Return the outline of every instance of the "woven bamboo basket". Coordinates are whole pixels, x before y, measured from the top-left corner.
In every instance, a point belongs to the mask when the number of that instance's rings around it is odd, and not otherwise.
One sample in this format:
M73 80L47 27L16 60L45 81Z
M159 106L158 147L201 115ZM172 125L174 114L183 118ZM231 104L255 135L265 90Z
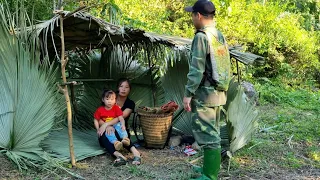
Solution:
M172 119L172 113L168 114L146 114L139 112L138 113L139 117L145 142L146 143L146 147L153 148L164 148L168 135L169 130L170 130Z

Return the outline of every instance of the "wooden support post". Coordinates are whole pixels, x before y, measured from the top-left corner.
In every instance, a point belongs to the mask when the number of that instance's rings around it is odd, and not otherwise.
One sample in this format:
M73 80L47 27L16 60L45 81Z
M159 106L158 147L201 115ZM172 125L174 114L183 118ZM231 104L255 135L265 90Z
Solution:
M65 84L63 87L63 92L66 100L67 110L68 131L69 139L69 147L71 163L74 168L76 165L75 157L74 152L73 140L72 127L72 112L70 98L69 96L67 83L65 69L66 71L67 60L65 57L65 52L64 35L63 24L64 16L61 12L60 17L60 27L61 47L61 70L63 82ZM61 10L63 10L63 7L61 7Z

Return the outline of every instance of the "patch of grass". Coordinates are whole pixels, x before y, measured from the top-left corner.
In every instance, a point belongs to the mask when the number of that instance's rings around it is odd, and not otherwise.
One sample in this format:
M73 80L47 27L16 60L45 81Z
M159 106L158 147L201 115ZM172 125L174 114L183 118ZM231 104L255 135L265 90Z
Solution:
M287 85L280 84L277 82L265 81L262 83L256 81L256 87L260 94L260 103L262 106L258 107L260 111L259 122L259 127L253 137L251 142L246 146L234 154L234 156L231 160L231 166L230 173L246 174L254 172L272 172L278 169L295 170L307 168L311 169L320 167L319 159L320 143L320 125L319 121L320 107L320 93L309 89L293 88ZM268 176L273 176L269 174Z
M156 174L147 167L133 166L127 166L128 170L129 174L130 174L135 177L141 177L147 179L153 179L157 177Z
M276 127L270 130L271 133L274 133L274 138L284 138L280 136L293 136L293 139L299 141L305 141L314 142L319 141L320 124L318 122L318 118L316 113L312 111L305 111L297 109L290 107L281 106L277 106L272 110L272 114L262 115L261 123L265 127Z
M293 152L287 152L285 156L283 158L283 163L284 167L293 168L300 168L305 165L306 165L306 161L305 163L304 160L300 158Z
M307 86L299 86L293 87L280 81L256 81L254 84L258 92L260 92L260 101L262 104L266 104L270 103L280 105L284 105L284 106L296 108L302 110L306 110L319 112L320 108L318 105L320 101L320 94L319 90L315 90L313 87Z

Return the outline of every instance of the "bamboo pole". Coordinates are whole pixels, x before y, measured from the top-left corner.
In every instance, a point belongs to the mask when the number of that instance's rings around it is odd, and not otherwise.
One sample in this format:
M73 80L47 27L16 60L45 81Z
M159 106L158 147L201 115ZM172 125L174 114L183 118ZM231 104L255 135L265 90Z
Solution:
M67 63L67 59L65 57L65 52L64 35L63 24L64 16L61 12L60 17L60 28L61 46L61 70L63 82L65 84L63 87L63 92L66 100L67 110L68 131L69 139L69 147L71 163L74 168L76 165L76 163L74 153L73 139L72 128L72 113L70 100L67 83L65 71ZM61 10L63 9L61 6Z
M194 163L202 159L204 156L203 155L189 162L189 164L193 165Z

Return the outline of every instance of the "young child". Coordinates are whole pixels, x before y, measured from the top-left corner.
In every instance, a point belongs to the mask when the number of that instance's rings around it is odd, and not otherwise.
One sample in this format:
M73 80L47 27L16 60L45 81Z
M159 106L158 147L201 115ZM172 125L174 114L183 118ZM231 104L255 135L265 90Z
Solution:
M99 129L99 121L108 122L116 118L120 121L112 126L114 127L114 128L117 132L122 140L121 143L116 137L115 133L113 133L109 135L106 133L105 134L109 141L113 144L114 144L115 149L118 150L122 149L123 145L128 146L130 145L130 140L126 131L125 122L123 117L123 113L120 108L116 104L116 93L111 90L104 90L102 94L102 106L99 107L94 114L94 123L97 130Z

